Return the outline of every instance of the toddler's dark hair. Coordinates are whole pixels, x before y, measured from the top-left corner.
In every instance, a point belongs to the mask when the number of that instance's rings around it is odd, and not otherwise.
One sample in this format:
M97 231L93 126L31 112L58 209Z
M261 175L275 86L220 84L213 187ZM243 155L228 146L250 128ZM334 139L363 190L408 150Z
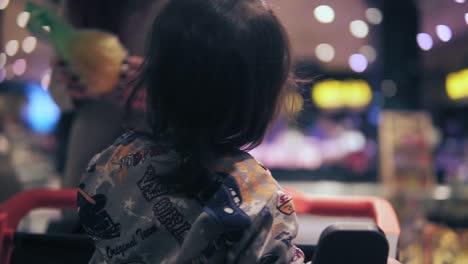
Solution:
M174 144L178 152L182 154L190 164L196 164L203 168L209 168L210 164L217 155L234 150L252 148L261 143L268 127L279 111L289 83L291 68L291 57L288 37L282 25L272 11L262 0L169 0L155 20L150 37L147 55L138 80L147 90L147 111L150 129L155 140L166 140Z

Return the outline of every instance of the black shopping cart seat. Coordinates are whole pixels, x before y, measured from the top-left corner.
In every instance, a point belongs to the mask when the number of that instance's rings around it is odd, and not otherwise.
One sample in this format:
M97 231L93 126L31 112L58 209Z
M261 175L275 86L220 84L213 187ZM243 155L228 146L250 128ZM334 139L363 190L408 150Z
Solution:
M313 264L339 264L348 263L371 264L386 264L389 256L389 245L384 233L375 225L352 223L342 223L329 226L321 235L313 257Z
M295 242L304 252L307 260L314 260L313 264L357 263L362 264L383 264L387 262L387 257L398 259L398 241L400 233L400 228L397 216L391 204L382 198L372 197L313 197L292 189L286 189L293 197L299 224L299 232Z
M38 264L83 264L88 263L94 251L94 246L93 241L89 239L86 235L60 235L56 234L52 235L46 234L36 234L20 233L18 232L14 234L13 243L13 249L10 262L12 264L27 264L31 263Z

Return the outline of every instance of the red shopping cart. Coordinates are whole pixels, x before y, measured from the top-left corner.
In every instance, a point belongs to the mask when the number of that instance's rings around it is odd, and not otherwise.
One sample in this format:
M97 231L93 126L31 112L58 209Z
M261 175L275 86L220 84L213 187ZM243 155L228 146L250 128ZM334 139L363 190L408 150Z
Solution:
M78 264L87 263L94 250L94 246L87 236L66 234L61 235L55 234L33 234L17 232L16 230L21 219L34 209L43 208L76 209L76 203L77 191L73 189L68 190L37 190L27 191L16 195L4 203L0 205L0 264L29 263L66 264Z
M306 254L306 259L314 259L313 263L325 263L329 264L340 263L351 263L370 264L387 263L387 257L398 259L398 244L400 229L398 218L391 204L385 199L374 197L338 197L320 198L308 195L291 189L286 189L294 198L294 202L299 224L299 234L295 241L303 250Z
M392 206L386 201L382 199L369 197L353 198L346 197L336 198L314 198L292 190L287 190L294 198L300 226L300 232L295 242L305 252L308 259L313 259L315 264L355 263L364 264L385 264L388 256L396 258L398 237L400 232L398 221ZM70 264L87 263L94 250L93 242L84 235L70 234L59 235L47 234L29 234L16 231L19 222L30 211L37 208L75 209L77 190L70 190L34 190L21 193L0 205L0 264L21 264L25 263Z

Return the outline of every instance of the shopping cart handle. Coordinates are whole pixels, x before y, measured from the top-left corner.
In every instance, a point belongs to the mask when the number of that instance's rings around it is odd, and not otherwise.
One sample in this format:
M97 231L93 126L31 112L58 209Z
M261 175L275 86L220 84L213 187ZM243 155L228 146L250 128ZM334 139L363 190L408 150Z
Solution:
M77 190L75 189L54 190L44 189L36 189L19 193L0 205L0 213L6 213L7 215L6 227L15 230L22 218L28 214L31 210L41 208L73 209L76 208Z
M398 252L398 242L400 234L400 227L398 218L392 205L385 199L374 197L339 197L321 198L309 196L293 189L284 188L294 199L294 203L297 215L311 215L331 217L341 217L345 218L349 217L370 218L382 230L387 238L389 245L389 256L393 258L397 258Z
M23 192L16 195L0 205L0 263L9 263L13 248L13 241L14 233L21 219L28 214L31 210L41 208L73 209L76 208L77 193L77 189L56 190L38 189Z
M359 217L368 217L374 220L377 225L387 234L400 234L400 227L398 219L392 205L385 199L374 197L343 197L321 198L307 196L307 195L298 191L287 188L284 189L293 196L295 208L297 214L308 214L326 216Z

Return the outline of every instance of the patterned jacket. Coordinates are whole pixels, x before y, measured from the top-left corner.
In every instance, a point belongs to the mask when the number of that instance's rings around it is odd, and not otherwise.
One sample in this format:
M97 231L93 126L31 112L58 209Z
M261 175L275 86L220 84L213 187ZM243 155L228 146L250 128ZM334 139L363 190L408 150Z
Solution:
M202 201L180 193L160 182L160 176L174 168L169 161L178 156L170 146L162 144L156 144L147 138L131 131L120 137L115 144L93 158L81 183L78 198L78 210L83 227L95 242L96 250L90 262L94 264L112 264L201 263L303 263L305 254L291 243L297 234L298 227L292 198L282 190L269 171L248 154L243 152L219 159L216 164L216 173L219 185L208 199Z

